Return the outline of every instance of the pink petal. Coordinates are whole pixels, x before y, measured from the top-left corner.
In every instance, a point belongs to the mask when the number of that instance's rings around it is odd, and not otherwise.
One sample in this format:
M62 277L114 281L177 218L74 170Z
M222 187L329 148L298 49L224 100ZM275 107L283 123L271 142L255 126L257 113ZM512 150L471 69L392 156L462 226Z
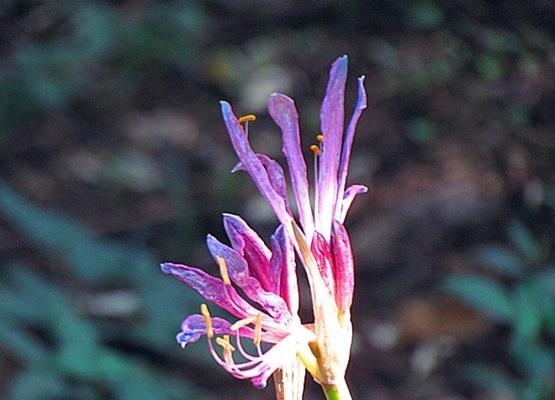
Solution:
M291 217L287 210L284 200L280 194L276 192L272 183L264 166L249 144L247 136L234 113L229 103L221 100L221 111L233 146L240 160L258 188L261 193L266 199L282 223L287 224L291 224Z
M272 247L271 269L272 273L279 277L279 286L274 289L285 301L293 315L297 314L299 306L299 292L296 272L295 257L295 253L293 245L281 224L276 230L271 239Z
M244 293L251 299L256 302L278 322L287 324L291 319L291 315L284 300L279 296L263 289L259 281L254 277L250 275L247 263L243 257L236 251L220 242L212 236L208 234L207 241L208 247L213 257L221 257L225 260L231 281L241 288Z
M343 223L346 217L346 215L356 195L365 193L369 190L366 186L362 185L351 185L345 192L344 197L341 206L341 212L338 219L339 222Z
M337 181L344 124L344 95L348 64L348 56L342 56L333 63L331 70L325 97L323 101L320 114L322 134L324 135L323 149L320 157L319 180L318 217L316 228L325 238L329 240L337 190Z
M250 273L259 280L263 288L267 291L273 291L274 284L270 275L270 259L272 255L270 250L256 232L246 224L246 222L239 216L228 214L224 214L224 227L234 249L246 259Z
M342 204L348 171L350 156L356 128L359 119L362 112L367 106L366 92L364 86L364 75L358 79L358 99L352 116L347 129L343 144L338 176L338 188L335 207L335 218L339 219L342 212Z
M214 277L197 268L184 265L169 263L162 263L161 268L164 273L173 275L178 279L191 287L207 300L230 312L237 317L243 319L259 313L259 311L243 299L241 297L233 287L225 285L222 280Z
M293 100L282 94L273 94L270 98L268 107L271 117L280 128L282 132L283 147L282 149L288 163L291 180L302 226L306 234L311 235L314 223L310 204L306 165L301 148L301 144L298 121L298 114Z
M333 261L330 246L319 232L315 232L311 245L311 250L314 257L318 266L318 268L326 286L328 287L330 294L334 294L334 280L332 267Z
M349 237L344 227L341 223L334 221L331 242L333 256L335 289L335 295L336 303L340 312L344 312L349 310L352 302L354 286L354 262Z

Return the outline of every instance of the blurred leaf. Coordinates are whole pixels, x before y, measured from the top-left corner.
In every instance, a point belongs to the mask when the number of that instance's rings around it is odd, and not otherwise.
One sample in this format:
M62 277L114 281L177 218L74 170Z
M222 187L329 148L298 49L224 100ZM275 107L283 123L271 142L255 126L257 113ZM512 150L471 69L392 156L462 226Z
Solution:
M58 374L52 371L46 370L33 370L20 374L10 388L12 400L43 400L69 398L67 388L63 381L62 377Z
M538 241L533 236L530 230L524 225L518 221L513 221L508 228L508 234L512 244L517 248L526 259L533 264L541 262L544 256L542 247Z
M445 284L445 289L450 293L456 296L466 304L477 309L478 311L482 312L499 321L506 321L510 319L512 315L512 306L510 297L503 287L491 280L483 277L470 275L460 275L448 278Z
M525 267L521 259L510 250L504 247L496 245L486 245L476 248L476 254L480 262L494 271L504 275L515 276L519 276L524 273Z
M512 344L512 353L518 363L517 365L527 377L530 380L538 382L549 380L553 382L555 378L555 354L552 348L538 342L524 342L517 340Z
M48 351L44 345L36 338L32 336L19 325L10 320L9 324L4 318L2 314L0 314L0 340L0 347L12 354L21 362L32 365L43 364L46 362L48 355Z
M514 319L513 323L515 332L517 336L517 340L521 340L525 342L534 341L538 338L542 323L542 307L540 303L545 300L537 297L537 291L533 286L521 285L516 288L514 295Z
M469 377L469 379L478 385L490 389L500 389L512 393L516 393L520 383L506 373L484 365L478 364L469 364L465 369L465 375Z

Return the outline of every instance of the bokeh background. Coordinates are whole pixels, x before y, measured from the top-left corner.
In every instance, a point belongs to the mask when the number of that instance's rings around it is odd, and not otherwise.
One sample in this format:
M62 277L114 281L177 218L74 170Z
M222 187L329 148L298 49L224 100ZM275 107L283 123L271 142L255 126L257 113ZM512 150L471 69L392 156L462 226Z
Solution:
M200 299L191 289L158 272L159 261L180 261L217 271L203 243L208 231L223 239L221 212L239 213L267 238L277 222L246 175L228 173L236 161L219 115L218 99L229 99L240 113L258 115L250 131L255 148L281 160L279 133L264 110L269 93L279 90L295 98L301 114L304 146L308 148L319 129L319 109L330 63L339 55L349 54L348 111L356 100L356 76L366 74L369 106L361 120L353 156L351 182L369 184L371 192L358 198L347 221L356 254L355 338L348 377L355 399L443 399L546 400L555 398L555 131L555 99L554 4L551 0L509 1L466 0L348 1L237 0L185 1L53 1L3 0L0 4L0 397L13 400L64 399L272 399L274 389L259 391L226 375L210 358L203 341L182 351L173 339L185 314L197 311ZM307 382L307 399L322 398L316 385Z

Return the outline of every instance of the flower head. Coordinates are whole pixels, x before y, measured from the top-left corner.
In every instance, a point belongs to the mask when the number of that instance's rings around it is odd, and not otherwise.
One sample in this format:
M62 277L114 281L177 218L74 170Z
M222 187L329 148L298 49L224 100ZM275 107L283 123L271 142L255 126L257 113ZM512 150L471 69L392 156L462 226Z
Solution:
M258 386L262 386L270 375L283 364L285 355L299 357L314 379L323 385L341 385L348 362L352 333L350 314L354 283L354 266L349 237L343 225L347 212L355 196L368 190L363 185L356 185L346 188L346 180L355 129L362 111L367 107L363 76L358 81L358 97L354 112L344 132L344 97L348 60L344 55L333 63L320 115L322 134L317 136L318 145L311 146L314 159L314 186L312 204L305 158L302 151L297 111L293 100L282 94L273 94L269 101L269 113L282 132L283 148L298 213L298 224L288 201L285 173L278 163L265 155L256 153L250 145L245 125L254 117L237 118L228 102L221 101L221 110L233 146L240 162L233 170L246 170L277 216L280 224L272 238L270 250L255 232L238 216L224 215L224 225L231 242L230 248L209 235L208 246L220 269L221 280L194 268L168 263L162 265L163 271L174 275L195 289L208 300L225 309L241 320L233 324L218 318L211 318L205 306L201 315L195 314L184 321L178 340L183 346L199 339L201 335L207 335L211 352L221 366L238 378L250 378ZM295 268L295 252L300 260L309 282L314 316L314 324L301 325L298 315L298 292ZM257 354L248 354L241 345L242 338L253 339ZM218 354L212 343L213 335L224 335L215 341L223 350ZM256 309L235 290L236 285L251 302L258 303ZM243 361L237 362L233 357L233 351L240 353ZM272 346L265 352L260 343L267 343ZM236 336L236 347L231 344L230 335Z

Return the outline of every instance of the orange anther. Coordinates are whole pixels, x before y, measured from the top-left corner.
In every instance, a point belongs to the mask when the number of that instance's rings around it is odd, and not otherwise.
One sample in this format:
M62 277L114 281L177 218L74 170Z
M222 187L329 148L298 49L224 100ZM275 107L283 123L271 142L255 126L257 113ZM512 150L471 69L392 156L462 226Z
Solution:
M320 134L317 134L319 135L315 135L317 136L315 137L318 142L322 143L324 140L324 135Z
M311 144L310 149L315 155L320 155L321 151L319 146L317 145L312 145Z
M250 115L246 115L239 118L238 120L240 124L248 122L251 122L256 120L256 116L252 114L248 114Z

